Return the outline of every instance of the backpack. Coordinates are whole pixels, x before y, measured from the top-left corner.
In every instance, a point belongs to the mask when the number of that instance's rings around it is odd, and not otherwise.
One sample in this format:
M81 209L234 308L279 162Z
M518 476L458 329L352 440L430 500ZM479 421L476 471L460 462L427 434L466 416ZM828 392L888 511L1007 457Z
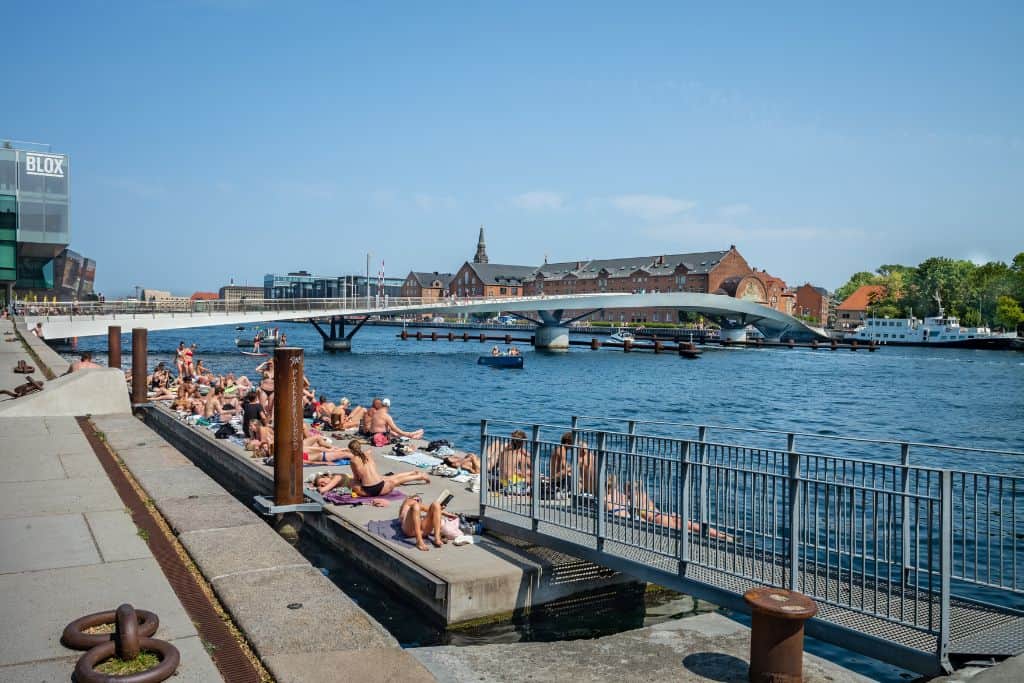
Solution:
M226 439L237 434L235 428L230 424L223 424L216 430L215 434L215 438L220 439Z

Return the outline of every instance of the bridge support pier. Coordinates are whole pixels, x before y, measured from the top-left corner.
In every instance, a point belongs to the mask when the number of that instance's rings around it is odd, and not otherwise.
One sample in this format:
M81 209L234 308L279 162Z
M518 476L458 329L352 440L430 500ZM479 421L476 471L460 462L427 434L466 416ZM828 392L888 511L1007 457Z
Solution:
M568 351L569 347L569 328L566 326L545 324L535 329L535 348L553 351Z
M347 352L351 350L352 344L352 338L368 320L369 316L363 317L346 335L345 330L346 317L333 315L330 319L329 332L325 331L315 319L310 318L310 321L322 337L324 350L331 352Z
M745 327L733 328L728 328L723 326L720 331L720 338L722 341L735 342L745 342L747 339L747 335Z

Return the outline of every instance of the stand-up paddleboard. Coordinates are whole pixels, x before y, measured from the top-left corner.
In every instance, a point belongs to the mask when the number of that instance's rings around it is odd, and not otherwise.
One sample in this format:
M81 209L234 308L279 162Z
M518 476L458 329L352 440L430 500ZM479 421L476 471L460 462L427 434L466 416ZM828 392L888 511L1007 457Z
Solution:
M247 351L241 351L242 355L258 357L266 357L270 354L267 353Z

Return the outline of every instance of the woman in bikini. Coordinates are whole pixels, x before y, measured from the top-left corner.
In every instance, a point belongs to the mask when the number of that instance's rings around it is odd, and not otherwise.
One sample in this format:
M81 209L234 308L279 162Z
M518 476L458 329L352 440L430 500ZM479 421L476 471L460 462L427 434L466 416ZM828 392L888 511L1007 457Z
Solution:
M351 469L359 484L369 497L374 497L388 494L398 486L418 481L429 483L429 478L424 474L414 471L382 476L378 472L372 454L364 449L364 442L356 439L349 442L350 462Z

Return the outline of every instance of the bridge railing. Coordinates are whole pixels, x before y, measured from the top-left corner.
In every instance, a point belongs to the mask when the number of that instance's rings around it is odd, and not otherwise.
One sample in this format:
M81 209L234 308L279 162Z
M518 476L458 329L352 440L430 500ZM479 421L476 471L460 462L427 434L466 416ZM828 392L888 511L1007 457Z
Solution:
M229 315L241 313L333 313L379 309L397 309L430 306L448 308L487 302L507 302L511 303L545 299L549 297L538 296L461 297L441 298L374 296L370 297L277 299L199 300L178 299L145 301L135 300L120 300L77 302L55 302L51 303L15 301L15 310L21 314L43 320L54 317L87 318L93 319L108 316L148 316L157 314L188 315Z
M949 471L898 466L886 485L835 476L832 464L823 469L820 457L791 450L771 453L730 443L661 437L646 440L636 434L574 429L564 444L555 425L523 425L522 434L510 435L511 421L484 421L481 432L481 456L485 473L480 502L485 519L489 509L524 517L534 531L555 530L582 544L680 576L740 593L754 583L786 587L809 595L820 603L898 625L931 637L948 639L950 580L953 571L952 546L953 476ZM896 485L905 469L932 475L936 486L907 491Z
M588 441L596 444L596 434L605 430L586 429L587 424L624 424L626 432L608 431L607 439L614 444L634 443L640 452L656 455L673 447L674 438L648 435L648 431L687 436L701 444L713 438L731 445L715 447L697 446L713 462L778 474L786 472L790 450L800 449L804 474L819 481L923 495L938 495L942 483L938 471L948 470L952 486L952 578L960 582L1024 595L1024 475L1024 453L1012 450L974 447L724 426L656 421L619 420L577 415L571 422ZM903 556L912 552L908 541L904 541ZM900 535L908 540L910 530L903 528ZM903 526L908 527L912 520L904 517ZM980 471L981 462L987 471Z

